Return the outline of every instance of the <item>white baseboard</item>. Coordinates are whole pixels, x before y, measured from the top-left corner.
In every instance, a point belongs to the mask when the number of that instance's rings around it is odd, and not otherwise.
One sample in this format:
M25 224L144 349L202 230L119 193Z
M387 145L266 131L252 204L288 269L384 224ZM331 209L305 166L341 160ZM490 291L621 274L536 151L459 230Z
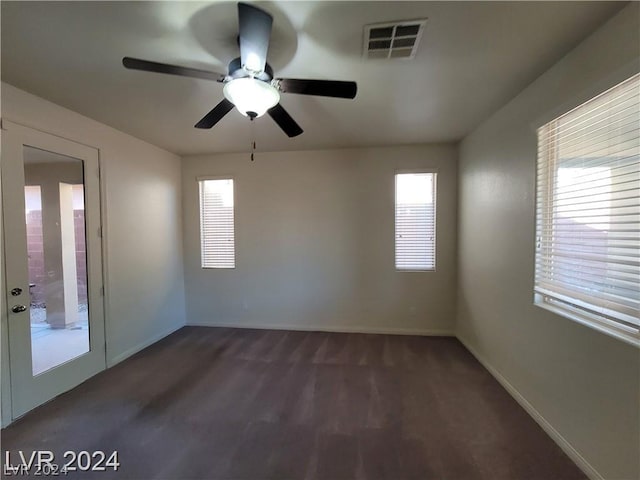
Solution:
M161 333L156 335L145 341L129 349L110 359L107 359L107 368L110 368L151 345L155 343L185 326L184 324L178 326L174 326L167 330Z
M436 329L419 329L353 326L336 326L332 325L310 326L275 324L250 324L246 323L240 324L228 322L187 322L187 326L223 327L228 328L260 329L273 330L310 331L341 333L389 334L398 335L437 336L455 336L454 332L450 330Z
M503 375L497 370L475 349L463 338L458 335L457 338L506 390L518 403L540 426L585 474L592 480L604 480L604 478L539 412L535 408Z

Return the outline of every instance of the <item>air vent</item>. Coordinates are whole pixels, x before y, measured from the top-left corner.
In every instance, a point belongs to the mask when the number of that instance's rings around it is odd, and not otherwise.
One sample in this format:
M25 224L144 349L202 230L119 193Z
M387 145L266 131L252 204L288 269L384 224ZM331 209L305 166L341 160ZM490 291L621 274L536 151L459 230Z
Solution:
M368 25L364 26L364 57L370 59L379 59L398 58L411 59L415 56L419 42L426 24L427 19L414 20Z

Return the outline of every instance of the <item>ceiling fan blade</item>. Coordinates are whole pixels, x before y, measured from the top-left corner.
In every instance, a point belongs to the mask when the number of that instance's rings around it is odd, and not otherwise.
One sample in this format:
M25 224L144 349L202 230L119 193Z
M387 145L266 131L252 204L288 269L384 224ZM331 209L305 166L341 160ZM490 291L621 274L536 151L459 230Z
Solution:
M299 125L295 121L288 113L280 104L276 104L275 106L268 110L268 113L272 118L289 137L294 137L299 135L304 132Z
M194 128L205 129L210 129L230 111L234 106L234 104L225 98L196 124Z
M273 19L271 15L264 11L251 5L244 3L238 3L239 29L239 38L241 58L241 64L247 70L254 73L258 73L264 71L265 67Z
M123 66L128 69L138 70L182 76L211 80L221 82L225 79L226 76L222 74L198 69L167 64L128 57L124 57L122 60Z
M351 99L355 98L357 91L357 82L349 81L314 80L300 79L278 78L277 80L280 91L287 93L342 98L346 98Z

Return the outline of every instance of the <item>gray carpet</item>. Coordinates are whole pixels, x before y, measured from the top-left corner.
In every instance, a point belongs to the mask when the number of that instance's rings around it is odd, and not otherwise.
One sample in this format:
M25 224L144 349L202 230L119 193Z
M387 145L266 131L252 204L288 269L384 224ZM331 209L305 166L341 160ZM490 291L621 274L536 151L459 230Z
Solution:
M65 478L176 479L312 479L316 480L449 479L582 479L587 478L456 339L448 338L186 327L30 413L2 431L2 452L53 450L60 459L65 450L119 452L119 472L73 473Z

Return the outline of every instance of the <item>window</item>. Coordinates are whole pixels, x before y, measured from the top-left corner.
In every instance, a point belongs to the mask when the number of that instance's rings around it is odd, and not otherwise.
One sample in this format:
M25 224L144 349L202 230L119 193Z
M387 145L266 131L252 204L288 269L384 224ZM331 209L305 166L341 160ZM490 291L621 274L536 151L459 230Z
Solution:
M234 208L233 179L199 179L200 207L201 260L201 268L235 268Z
M535 300L536 304L635 344L639 344L640 281L640 73L538 129L537 199L536 216L537 230L535 276Z
M397 270L412 270L416 271L435 270L435 253L436 173L403 173L395 175L395 264Z

